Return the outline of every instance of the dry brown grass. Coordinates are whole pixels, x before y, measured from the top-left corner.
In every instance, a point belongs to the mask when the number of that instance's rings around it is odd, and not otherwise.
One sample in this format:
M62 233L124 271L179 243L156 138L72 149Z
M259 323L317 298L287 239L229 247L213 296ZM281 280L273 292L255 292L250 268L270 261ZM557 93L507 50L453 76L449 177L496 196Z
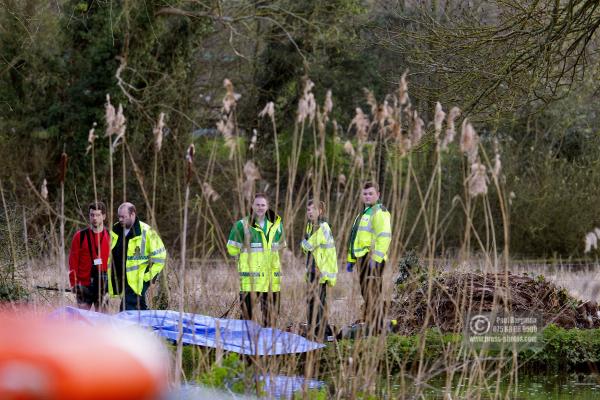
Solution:
M192 260L186 274L185 311L219 318L231 308L227 318L239 318L239 307L237 303L239 284L235 260ZM287 257L282 267L281 311L277 326L283 328L295 323L306 322L307 294L307 285L304 278L304 259L300 257ZM58 278L62 275L55 265L46 265L38 260L32 263L26 274L27 286L32 290L31 303L34 307L49 308L65 306L76 306L74 294L35 289L36 285L52 287L69 285ZM328 296L330 311L330 322L339 327L349 325L359 317L362 300L356 274L340 269L336 286L330 289ZM171 309L176 309L179 299L175 297L179 287L178 278L175 268L178 264L177 260L170 259L169 263L168 276L170 291L172 295L169 303ZM111 297L108 313L118 312L119 300ZM388 294L391 289L392 268L387 268L385 281ZM156 292L159 286L155 285L148 292L149 300Z
M219 318L230 309L227 318L239 318L239 308L237 304L239 285L235 259L222 260L192 260L186 274L186 284L185 311ZM600 302L600 269L595 265L581 266L565 264L522 263L514 261L509 269L512 274L527 274L531 276L543 276L557 285L566 288L570 294L581 300ZM284 328L291 324L305 322L307 305L306 298L307 285L304 278L304 259L300 256L291 257L288 255L282 265L281 311L277 327ZM66 286L67 282L60 282L61 273L54 263L49 265L35 260L27 269L26 277L27 285L31 290L31 305L45 309L67 305L76 306L74 294L35 289L36 285L55 287ZM341 267L336 286L330 289L328 296L331 323L338 327L347 326L359 318L362 301L356 273L348 273ZM179 291L178 279L174 269L178 265L177 260L170 259L168 274L170 290L173 296ZM466 270L479 270L487 272L497 272L487 267L484 260L473 259L459 268ZM395 271L388 265L384 279L387 298L391 297ZM118 312L118 298L111 298L109 312L113 313ZM179 299L172 297L170 301L170 308L175 310ZM149 291L149 300L156 292L159 286L153 286ZM452 265L447 260L441 265Z
M558 286L566 288L570 294L579 299L586 301L600 302L600 269L596 263L587 265L570 264L566 263L552 264L548 264L516 263L512 268L513 272L519 274L525 273L536 276L543 275L545 279L552 281Z

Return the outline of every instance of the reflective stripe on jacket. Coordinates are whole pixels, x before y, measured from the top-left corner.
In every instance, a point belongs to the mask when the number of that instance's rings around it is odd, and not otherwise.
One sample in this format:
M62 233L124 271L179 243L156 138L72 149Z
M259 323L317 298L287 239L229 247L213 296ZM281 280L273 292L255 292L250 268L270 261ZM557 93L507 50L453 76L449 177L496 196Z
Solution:
M362 214L355 219L352 230L356 233L353 241L351 236L348 248L348 255L347 260L350 262L355 262L357 258L364 257L367 253L371 253L371 259L376 262L381 262L387 259L387 254L391 241L391 214L380 204L378 203L370 207L365 208Z
M319 283L326 283L331 286L335 285L338 271L337 260L337 256L333 234L327 222L321 221L315 231L311 222L307 223L306 232L308 238L303 240L300 245L305 252L311 252L320 275Z
M238 257L238 269L241 292L280 292L281 268L279 250L285 247L285 242L281 218L269 209L265 218L267 224L265 233L261 227L252 220L245 218L236 222L231 229L227 244L228 254Z
M145 223L139 221L140 229L140 234L130 238L127 245L127 253L125 263L125 273L128 284L137 295L141 295L144 282L148 282L161 272L165 265L167 254L163 243L157 232ZM113 289L112 276L111 271L112 265L109 261L108 278L108 290L111 295L118 295L122 294ZM114 231L111 231L111 250L117 245L118 236ZM123 246L125 243L125 238L123 238Z

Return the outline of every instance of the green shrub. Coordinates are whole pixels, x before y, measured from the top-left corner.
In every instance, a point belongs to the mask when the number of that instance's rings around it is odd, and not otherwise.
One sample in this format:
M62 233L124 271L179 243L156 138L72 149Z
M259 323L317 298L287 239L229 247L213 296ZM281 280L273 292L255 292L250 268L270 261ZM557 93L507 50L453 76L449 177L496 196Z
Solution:
M214 363L211 367L209 371L201 374L198 378L198 382L209 387L220 388L226 389L235 393L248 393L261 394L263 385L259 384L256 390L247 390L247 383L254 381L251 372L237 354L233 353L228 353L222 360L221 364Z
M544 371L565 371L578 370L600 362L600 329L566 329L550 325L543 330L540 338L541 344L535 347L523 347L518 350L518 364L520 369L533 372ZM465 357L464 349L461 345L463 338L462 334L451 333L443 335L438 329L428 329L425 334L425 339L423 362L430 364L440 361L446 357L458 360ZM406 336L402 335L391 334L387 337L386 350L386 363L390 373L398 372L414 365L419 361L419 335ZM339 364L339 360L344 360L351 356L356 342L349 339L340 341L335 345L328 346L322 353L321 366L327 370ZM502 361L506 367L511 367L512 352L510 348L505 348L502 353L496 349L490 349L481 353L467 353L467 358L484 357L490 360L496 358ZM362 339L361 347L368 347L367 339Z
M5 302L18 302L26 300L29 296L29 292L19 282L15 280L0 280L0 303Z
M21 301L26 300L29 294L25 286L24 272L29 250L26 245L24 239L24 231L23 224L19 217L19 213L14 205L4 202L0 204L0 243L3 243L0 247L0 302L17 301Z
M195 381L199 384L209 387L219 389L225 389L234 393L259 395L263 393L263 383L256 379L256 371L249 365L237 353L226 353L219 364L216 361L216 350L190 345L183 347L182 358L182 368L185 375L190 381ZM176 352L176 345L169 345L169 349L174 353Z

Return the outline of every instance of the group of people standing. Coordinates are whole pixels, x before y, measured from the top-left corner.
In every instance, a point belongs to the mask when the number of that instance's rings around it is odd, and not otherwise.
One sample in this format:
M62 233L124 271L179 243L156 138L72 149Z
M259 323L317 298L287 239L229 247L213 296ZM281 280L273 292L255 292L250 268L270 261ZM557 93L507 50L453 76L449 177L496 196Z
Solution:
M230 255L238 258L238 270L240 282L240 297L243 319L253 319L255 307L260 306L265 326L272 326L280 308L281 265L279 252L285 245L281 217L270 210L267 195L258 192L253 199L252 214L234 223L228 239L227 248ZM347 271L352 273L356 264L358 270L361 292L364 302L362 320L366 325L367 334L376 334L384 329L385 303L383 296L383 274L391 239L391 215L380 202L380 193L377 183L367 181L362 187L361 196L364 206L362 211L354 220L347 247ZM308 285L308 301L307 319L309 337L318 340L323 340L332 334L327 321L327 288L336 284L338 269L335 242L332 230L325 218L325 205L323 201L308 200L306 213L308 220L301 246L306 255L306 274Z
M97 311L105 311L105 296L107 292L113 296L122 296L120 310L147 310L146 293L150 284L155 282L166 262L167 253L163 243L157 232L147 224L139 220L135 206L127 201L118 207L118 221L109 232L105 225L106 215L106 205L102 202L98 201L89 204L88 209L89 227L76 232L73 238L69 255L69 277L71 286L76 295L78 307L90 310L93 305Z
M135 206L127 201L118 207L118 221L110 231L105 227L106 207L103 202L93 202L88 207L89 226L74 235L69 256L69 277L79 307L89 309L94 306L97 311L104 311L105 293L122 296L121 310L147 310L146 294L149 286L156 281L165 264L167 254L163 243L156 231L138 218ZM227 249L230 255L236 257L240 286L239 300L243 319L252 320L256 318L256 309L260 305L264 326L273 326L280 310L281 269L280 250L286 246L282 218L269 208L269 198L261 192L254 196L251 215L234 222L228 238ZM360 191L364 210L354 219L347 246L347 272L358 270L361 292L364 302L362 317L369 333L378 333L383 329L385 310L382 294L383 274L391 239L391 215L380 201L380 193L376 182L366 182ZM308 286L307 311L308 333L314 340L323 340L332 334L327 321L327 289L337 284L338 260L333 232L325 217L326 207L323 201L309 200L306 208L307 222L301 246L306 255L306 275Z

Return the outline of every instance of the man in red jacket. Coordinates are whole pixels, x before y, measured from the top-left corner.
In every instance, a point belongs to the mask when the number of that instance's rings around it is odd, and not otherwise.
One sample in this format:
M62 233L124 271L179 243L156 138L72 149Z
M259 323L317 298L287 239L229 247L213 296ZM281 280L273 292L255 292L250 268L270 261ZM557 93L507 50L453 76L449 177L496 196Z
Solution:
M78 307L89 310L93 304L96 311L104 311L103 298L107 291L107 269L110 252L110 235L104 224L106 217L106 205L102 202L94 202L89 204L88 208L89 226L75 233L69 255L69 277L71 286L76 294Z

